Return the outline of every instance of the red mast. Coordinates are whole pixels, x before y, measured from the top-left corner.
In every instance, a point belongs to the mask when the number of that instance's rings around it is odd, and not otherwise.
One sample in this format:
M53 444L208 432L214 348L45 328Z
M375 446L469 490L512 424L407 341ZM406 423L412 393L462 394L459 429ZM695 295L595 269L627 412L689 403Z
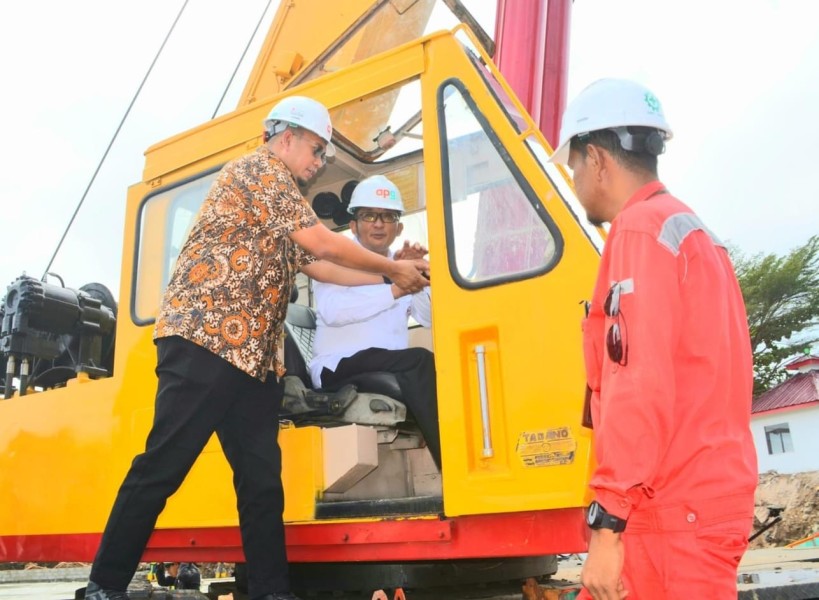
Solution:
M497 0L497 12L495 34L496 49L494 60L502 73L553 147L558 143L561 114L565 106L568 65L569 35L571 0Z

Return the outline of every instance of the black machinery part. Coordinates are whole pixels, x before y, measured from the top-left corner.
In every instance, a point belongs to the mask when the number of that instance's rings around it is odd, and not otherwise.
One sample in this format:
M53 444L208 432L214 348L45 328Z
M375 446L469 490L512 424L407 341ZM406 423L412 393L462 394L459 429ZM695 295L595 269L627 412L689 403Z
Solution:
M350 598L362 598L362 593L370 590L403 588L412 590L411 597L426 600L449 598L483 598L504 592L513 593L519 598L522 582L529 578L547 579L558 571L558 557L554 555L538 556L427 561L365 563L290 563L291 588L297 593L318 600L340 600ZM235 586L239 593L247 593L247 573L245 563L236 563Z
M112 374L117 306L111 293L103 284L91 283L83 286L78 290L50 284L28 276L21 276L9 285L0 309L0 350L4 396L7 400L12 394L14 378L18 378L20 394L24 395L30 387L50 388L61 385L81 371L96 379Z

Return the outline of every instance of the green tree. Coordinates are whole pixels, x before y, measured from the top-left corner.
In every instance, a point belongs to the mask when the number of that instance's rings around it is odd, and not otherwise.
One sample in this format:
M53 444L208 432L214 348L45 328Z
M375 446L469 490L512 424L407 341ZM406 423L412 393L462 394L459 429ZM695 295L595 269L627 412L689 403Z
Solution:
M819 324L819 235L814 235L804 244L781 256L763 253L747 257L733 247L730 251L746 305L754 359L755 380L754 393L758 394L776 385L787 376L781 362L804 351L817 341L816 332L810 330Z

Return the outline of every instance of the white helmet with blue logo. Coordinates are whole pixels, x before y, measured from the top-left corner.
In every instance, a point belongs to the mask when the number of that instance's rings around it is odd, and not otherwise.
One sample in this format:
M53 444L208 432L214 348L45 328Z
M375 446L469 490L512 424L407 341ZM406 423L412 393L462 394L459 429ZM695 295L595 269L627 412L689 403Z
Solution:
M376 175L367 178L358 183L352 194L350 203L348 207L348 212L354 215L356 208L378 208L396 211L400 213L404 213L404 208L401 195L396 185L383 175Z
M671 139L672 131L665 117L661 104L657 98L648 88L634 81L619 79L600 79L586 87L568 106L563 115L559 143L549 161L564 164L568 162L571 139L577 135L605 129L614 129L619 127L640 126L657 129L665 141Z

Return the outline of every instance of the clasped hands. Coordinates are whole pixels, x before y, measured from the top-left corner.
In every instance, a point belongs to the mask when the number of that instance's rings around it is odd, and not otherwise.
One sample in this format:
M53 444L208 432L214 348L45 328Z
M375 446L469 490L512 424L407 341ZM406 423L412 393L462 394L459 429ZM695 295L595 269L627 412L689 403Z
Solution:
M393 256L395 263L394 273L390 273L390 279L400 288L410 294L419 292L430 284L429 274L430 270L429 262L423 258L428 254L427 248L418 243L411 243L406 239L403 245Z

